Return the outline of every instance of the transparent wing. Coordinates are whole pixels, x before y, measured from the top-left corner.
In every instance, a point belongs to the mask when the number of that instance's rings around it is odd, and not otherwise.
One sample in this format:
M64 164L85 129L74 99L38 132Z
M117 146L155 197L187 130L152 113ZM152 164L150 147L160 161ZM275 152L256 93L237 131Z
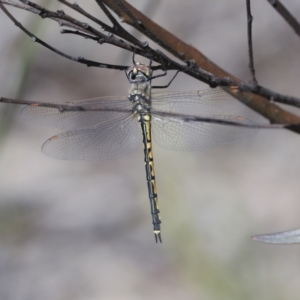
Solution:
M139 129L138 122L132 115L129 115L125 118L120 118L116 120L105 122L90 128L66 132L55 136L45 142L42 147L42 151L47 155L58 159L69 160L82 160L93 161L106 160L120 157L134 150L142 140L142 135Z
M281 232L267 234L257 235L253 236L252 239L256 241L261 242L275 244L291 244L300 243L300 229L296 229L296 230L285 231Z
M242 138L248 137L256 132L257 128L256 124L242 117L222 116L224 115L216 116L207 116L202 118L207 120L205 122L201 122L197 116L197 121L187 121L183 118L162 117L153 113L152 122L152 127L154 139L161 147L172 150L183 151L193 151L207 149L222 144L232 143ZM228 125L232 122L237 125ZM185 116L190 118L194 118L191 116Z
M229 111L233 110L242 106L242 104L220 88L213 89L209 89L196 91L180 91L152 92L152 106L154 109L178 113L193 115L209 115L222 114Z
M120 118L120 110L128 113L132 110L132 106L127 97L101 97L99 98L95 98L66 103L69 106L76 107L81 107L83 111L67 111L61 112L59 108L55 108L36 106L27 106L22 109L21 114L26 120L39 125L67 130L81 129L87 127L93 126L109 120Z

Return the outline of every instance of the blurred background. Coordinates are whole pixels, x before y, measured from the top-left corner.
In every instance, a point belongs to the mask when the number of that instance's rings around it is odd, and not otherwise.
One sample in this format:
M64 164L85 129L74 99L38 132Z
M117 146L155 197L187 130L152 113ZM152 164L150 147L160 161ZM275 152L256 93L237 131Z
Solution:
M299 299L300 246L275 246L256 243L249 238L255 234L300 228L300 136L285 130L261 130L254 136L233 145L220 146L205 152L171 152L154 145L157 185L161 211L163 244L155 244L151 224L143 158L143 146L123 158L95 163L80 161L60 161L43 155L40 150L44 141L60 131L26 123L19 115L20 107L1 103L0 110L0 298L5 300L134 299L282 299L288 300ZM124 72L86 67L67 60L32 42L0 10L0 96L31 100L62 102L109 95L128 95L128 84ZM190 0L188 6L177 0L149 0L128 1L169 31L200 50L221 67L246 81L251 79L248 68L245 1ZM280 93L299 96L300 55L300 40L267 1L252 1L254 54L256 72L259 83ZM130 65L132 55L108 45L101 45L73 36L60 35L61 28L55 23L9 7L10 11L28 28L45 41L70 55L81 56L101 62ZM179 74L168 90L196 90L208 87L184 74ZM258 123L268 122L242 105L237 104L237 109L231 114L244 116ZM94 1L77 1L88 11L102 20L107 20ZM300 21L300 8L298 0L287 0L283 3ZM35 1L52 9L60 9L61 5L55 1ZM84 18L64 7L67 13L84 21ZM161 78L159 83L168 82L168 78ZM125 26L140 38L139 34Z

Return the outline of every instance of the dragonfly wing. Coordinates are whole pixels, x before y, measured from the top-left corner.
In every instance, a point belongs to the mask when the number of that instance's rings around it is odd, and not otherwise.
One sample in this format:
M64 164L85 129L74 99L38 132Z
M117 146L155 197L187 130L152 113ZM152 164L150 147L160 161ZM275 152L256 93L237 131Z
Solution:
M126 116L128 117L102 123L96 126L79 130L69 131L55 136L47 140L42 147L42 151L47 155L56 158L66 160L80 160L95 161L106 160L120 157L134 150L141 141L142 136L139 130L138 121L131 115Z
M296 229L296 230L285 231L281 232L266 234L256 235L251 238L254 240L260 242L275 244L291 244L300 243L300 229Z
M22 109L21 113L22 117L28 121L39 125L67 130L81 129L87 127L93 126L113 119L118 119L122 113L126 112L128 113L132 108L132 106L126 97L102 97L96 98L66 103L72 108L79 107L83 110L73 111L65 111L61 112L58 108L37 106L27 106ZM59 104L56 105L59 107Z
M197 121L193 121L191 116L189 122L181 118L163 117L158 115L153 115L152 119L153 129L153 135L155 140L161 147L172 150L181 151L195 151L210 148L222 144L226 144L234 142L242 138L245 138L255 133L257 130L256 124L251 121L241 117L223 116L224 115L216 116L203 117L204 122L199 120L202 119L197 117Z
M192 115L209 115L222 114L233 110L239 107L241 107L241 103L220 88L216 88L214 89L210 89L195 91L176 91L154 92L152 94L152 106L154 109L177 113Z

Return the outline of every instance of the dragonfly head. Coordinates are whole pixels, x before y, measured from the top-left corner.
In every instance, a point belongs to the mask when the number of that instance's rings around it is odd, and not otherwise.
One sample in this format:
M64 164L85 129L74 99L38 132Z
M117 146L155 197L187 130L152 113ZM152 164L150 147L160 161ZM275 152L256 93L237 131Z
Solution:
M152 72L152 70L147 66L143 63L137 63L133 65L135 66L130 67L126 72L127 77L130 83L134 83L137 84L147 82L151 80Z

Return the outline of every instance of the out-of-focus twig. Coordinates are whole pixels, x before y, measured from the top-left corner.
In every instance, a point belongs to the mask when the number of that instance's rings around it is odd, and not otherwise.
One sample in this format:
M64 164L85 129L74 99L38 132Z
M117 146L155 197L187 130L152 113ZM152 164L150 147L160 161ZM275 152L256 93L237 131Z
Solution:
M274 8L284 19L293 29L298 36L300 37L300 24L296 19L287 9L279 0L267 0Z
M253 17L251 13L251 2L250 0L246 0L247 16L247 29L248 45L249 63L249 67L252 78L253 84L257 84L257 81L255 75L254 62L253 53L252 34L252 25Z

